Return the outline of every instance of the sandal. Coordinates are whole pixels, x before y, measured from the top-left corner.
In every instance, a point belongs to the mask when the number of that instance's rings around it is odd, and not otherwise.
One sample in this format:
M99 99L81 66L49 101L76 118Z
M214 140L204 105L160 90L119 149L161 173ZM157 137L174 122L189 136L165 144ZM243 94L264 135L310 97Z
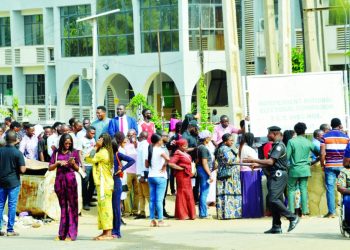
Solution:
M156 220L152 220L150 224L150 227L157 227L157 221Z
M160 222L158 222L157 226L160 227L169 227L169 224L166 223L162 221Z
M100 235L102 236L98 236L93 239L99 241L106 240L112 240L115 238L112 236Z
M14 231L12 232L7 232L7 236L9 237L10 236L19 236L19 233L18 233Z

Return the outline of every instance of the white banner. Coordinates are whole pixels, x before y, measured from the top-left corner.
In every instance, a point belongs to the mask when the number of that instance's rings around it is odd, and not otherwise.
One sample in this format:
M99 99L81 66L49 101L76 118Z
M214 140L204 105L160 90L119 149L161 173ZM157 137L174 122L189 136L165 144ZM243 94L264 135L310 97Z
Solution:
M256 137L267 136L267 127L275 125L281 127L283 131L288 129L293 131L294 125L298 122L304 122L307 126L307 133L313 133L314 130L319 128L320 124L325 123L329 124L332 118L336 117L340 118L345 127L347 115L346 114L343 84L343 76L342 72L324 72L320 73L307 73L287 75L281 75L247 76L248 101L251 131Z

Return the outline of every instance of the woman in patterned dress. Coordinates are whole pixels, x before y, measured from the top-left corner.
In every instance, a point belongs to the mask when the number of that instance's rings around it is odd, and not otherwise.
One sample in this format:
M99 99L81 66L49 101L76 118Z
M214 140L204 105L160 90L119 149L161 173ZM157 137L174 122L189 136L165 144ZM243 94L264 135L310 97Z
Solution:
M74 173L79 170L80 160L78 151L73 149L73 139L68 133L61 136L59 143L59 147L57 151L53 153L49 165L49 171L57 170L54 188L58 198L61 210L61 214L59 230L59 234L56 238L56 240L63 240L67 241L76 240L78 227L78 194L77 181Z
M94 148L86 159L85 158L86 162L93 164L93 176L96 187L98 204L97 208L98 212L98 229L103 229L103 233L93 239L97 240L112 240L113 238L112 234L113 222L112 196L113 192L114 182L112 175L112 172L114 164L113 150L112 148L111 137L106 133L102 133L98 139Z
M219 173L221 168L229 168L231 172L231 177L224 179L219 179L219 174L218 174L217 185L216 203L217 213L217 218L221 220L224 219L233 219L242 217L242 197L241 193L240 170L240 165L233 165L236 158L236 154L234 152L231 147L234 142L232 134L227 133L222 136L222 142L219 146L216 153L216 157L218 161L218 172Z

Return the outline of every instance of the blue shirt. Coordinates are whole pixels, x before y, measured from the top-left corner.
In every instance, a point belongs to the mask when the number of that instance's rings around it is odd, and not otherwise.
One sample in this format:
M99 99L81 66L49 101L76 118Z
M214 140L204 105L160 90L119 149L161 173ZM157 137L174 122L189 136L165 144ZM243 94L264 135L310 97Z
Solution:
M95 127L96 131L95 136L95 140L97 141L101 134L107 132L108 132L108 127L110 119L108 118L103 119L105 120L98 120L98 119L94 121L91 125L91 126Z
M319 153L320 151L320 143L321 145L320 141L314 138L313 138L312 142L318 150ZM312 161L314 161L318 158L316 156L312 151L311 153Z

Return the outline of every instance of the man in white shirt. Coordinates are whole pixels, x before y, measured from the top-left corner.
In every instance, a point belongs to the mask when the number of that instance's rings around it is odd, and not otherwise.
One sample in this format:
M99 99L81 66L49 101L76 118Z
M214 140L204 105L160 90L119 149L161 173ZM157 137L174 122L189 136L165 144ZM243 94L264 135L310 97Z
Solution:
M52 127L53 131L52 135L49 136L47 140L47 147L48 155L51 156L53 152L54 148L56 148L56 145L58 145L57 140L58 140L59 132L60 129L62 124L61 122L55 122Z
M149 190L148 179L147 181L148 175L148 168L146 168L145 163L148 158L148 151L149 143L147 142L148 134L146 131L144 131L140 133L139 137L139 141L137 149L136 171L137 179L138 177L139 195L139 206L140 214L139 214L134 218L137 219L141 219L146 218L145 207L146 199L149 204L150 195Z
M93 179L92 170L92 164L84 162L86 175L84 179L83 177L82 184L83 208L85 210L90 210L90 206L96 206L91 202L95 187ZM82 139L82 155L84 159L86 155L89 155L91 151L94 147L96 143L95 139L94 138L96 130L93 126L89 126L91 127L86 128L86 134Z
M30 124L27 126L26 133L26 134L21 141L19 146L19 150L23 153L25 158L35 160L39 159L38 158L38 139L35 135L35 132L34 125Z

